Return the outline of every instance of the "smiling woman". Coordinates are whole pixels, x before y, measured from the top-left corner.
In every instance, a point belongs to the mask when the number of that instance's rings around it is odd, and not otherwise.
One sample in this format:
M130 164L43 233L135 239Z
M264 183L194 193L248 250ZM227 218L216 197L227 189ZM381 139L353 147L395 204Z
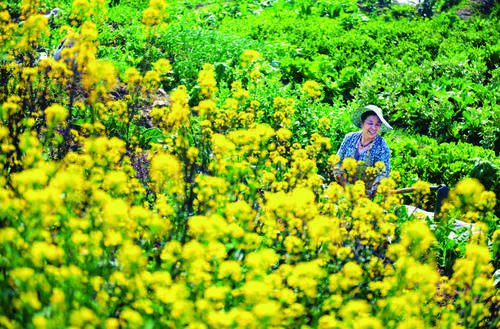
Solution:
M385 166L382 176L388 177L390 170L390 150L385 140L378 133L393 129L382 116L382 111L379 107L372 105L368 105L358 109L354 112L352 120L355 126L363 130L356 132L352 132L346 135L337 153L341 161L348 157L362 161L368 166L374 167L377 162L383 162Z

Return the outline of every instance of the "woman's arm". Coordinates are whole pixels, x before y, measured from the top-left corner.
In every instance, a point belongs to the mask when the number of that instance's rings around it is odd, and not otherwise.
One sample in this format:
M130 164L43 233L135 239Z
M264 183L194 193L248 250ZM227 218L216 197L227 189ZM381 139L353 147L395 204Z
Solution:
M351 146L353 137L355 133L351 131L351 133L346 134L341 144L337 153L338 157L339 156L341 161L342 161L352 153L352 149L350 153L349 151L352 147Z
M379 138L381 138L381 142L377 150L376 154L374 154L373 165L377 162L381 161L382 162L384 163L385 167L385 171L382 175L382 176L387 177L389 177L390 171L390 161L391 153L390 149L388 145L382 137Z

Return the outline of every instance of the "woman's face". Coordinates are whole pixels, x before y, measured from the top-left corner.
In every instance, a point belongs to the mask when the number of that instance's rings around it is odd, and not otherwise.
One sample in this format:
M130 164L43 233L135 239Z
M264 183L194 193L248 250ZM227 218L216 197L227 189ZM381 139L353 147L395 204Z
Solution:
M361 125L362 129L363 139L364 141L368 141L372 140L377 136L380 131L381 127L381 122L379 118L375 115L369 115Z

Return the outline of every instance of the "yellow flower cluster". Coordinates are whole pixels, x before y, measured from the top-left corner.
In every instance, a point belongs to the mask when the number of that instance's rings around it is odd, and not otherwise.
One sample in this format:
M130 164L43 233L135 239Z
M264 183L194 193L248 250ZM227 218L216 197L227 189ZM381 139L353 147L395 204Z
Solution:
M215 74L213 65L209 64L205 64L202 68L202 71L199 73L198 82L201 88L200 96L208 98L212 98L217 90L217 83L215 79Z
M31 50L34 44L36 44L41 37L49 35L48 26L48 20L45 16L41 15L30 15L27 19L23 25L22 33L22 38L17 45L17 49L22 52Z
M321 132L328 132L331 126L331 121L330 119L326 117L322 117L321 119L320 117L318 128Z
M273 103L274 111L273 117L274 121L274 128L285 127L290 127L292 122L291 121L292 116L295 112L295 102L292 98L285 99L279 96L274 99L274 105Z
M313 99L318 99L321 95L321 87L318 82L311 80L309 80L304 83L302 89L306 92L307 96Z
M153 63L153 69L163 75L167 74L171 72L172 72L172 67L168 59L160 58L157 62Z
M152 187L155 191L174 195L175 194L182 196L184 190L183 185L184 187L181 162L172 155L168 154L156 154L151 161L150 175L154 184Z
M67 109L60 105L56 104L54 104L46 109L45 111L46 119L48 126L53 127L54 127L60 123L65 121L68 115L68 113Z
M258 51L252 50L245 50L241 56L242 63L241 64L242 67L247 67L252 63L256 61L260 58L260 54Z
M8 11L3 9L0 5L0 43L2 46L2 48L10 41L12 33L15 31L16 26L15 24L11 22L11 17Z
M465 212L480 210L480 211L487 210L493 210L496 204L496 198L493 192L485 190L481 183L476 179L468 178L470 179L465 179L458 183L456 187L452 192L450 196L450 201L456 208L460 208Z
M76 26L81 23L90 20L96 20L100 17L102 17L106 14L107 10L107 4L105 0L74 0L72 3L71 13L69 18L72 20L72 25Z
M83 85L89 92L89 102L93 104L101 99L105 100L109 92L117 87L118 83L116 70L114 66L111 62L103 61L92 61L87 64L87 73L84 77L83 81Z
M142 22L148 28L154 27L160 25L166 17L167 2L163 0L150 0L149 7L144 10Z
M21 1L21 19L26 19L31 16L37 14L38 11L41 7L41 1L39 0L25 0Z

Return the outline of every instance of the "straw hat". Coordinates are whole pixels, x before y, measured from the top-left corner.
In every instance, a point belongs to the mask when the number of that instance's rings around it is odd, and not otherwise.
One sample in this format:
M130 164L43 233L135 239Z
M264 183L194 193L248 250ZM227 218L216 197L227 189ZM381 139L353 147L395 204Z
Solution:
M378 117L382 123L380 131L383 132L391 130L392 128L383 117L382 110L378 107L374 105L366 105L368 106L361 107L356 110L353 114L352 121L355 126L359 128L361 128L361 118L362 114L369 111L373 111Z

